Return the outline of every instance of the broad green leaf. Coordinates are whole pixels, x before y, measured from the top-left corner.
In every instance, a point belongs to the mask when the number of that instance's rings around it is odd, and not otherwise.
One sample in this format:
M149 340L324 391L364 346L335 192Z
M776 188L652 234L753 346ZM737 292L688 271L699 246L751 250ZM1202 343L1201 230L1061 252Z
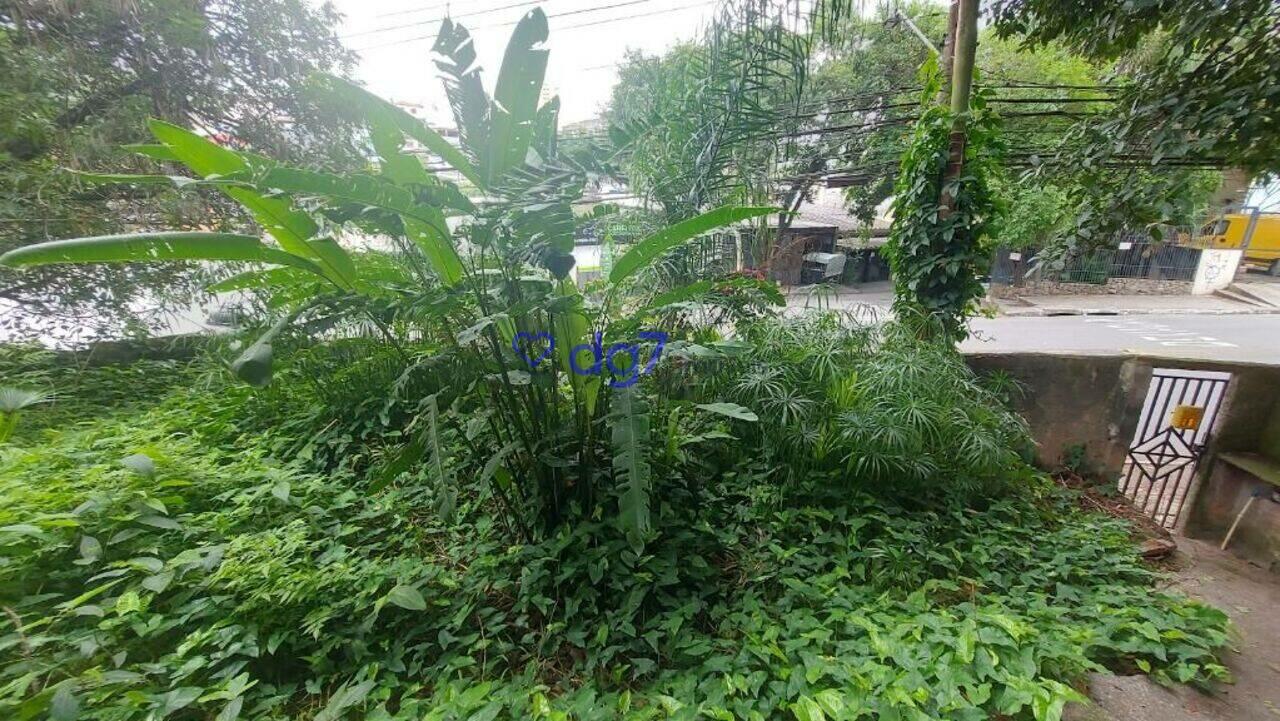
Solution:
M477 478L477 483L483 484L493 477L502 466L502 464L508 454L519 446L519 442L513 441L503 446L488 459L480 474Z
M646 457L649 439L649 417L633 385L619 390L614 396L614 411L610 417L614 470L619 479L622 492L619 502L619 522L635 553L642 551L650 532L650 510L651 470Z
M322 75L317 80L317 87L334 98L357 110L367 118L382 118L388 120L403 133L417 141L479 187L485 187L479 174L469 160L447 140L412 115L349 81L329 75Z
M710 231L744 220L777 212L778 208L766 207L752 207L726 206L705 213L663 229L634 245L620 258L616 261L610 274L610 283L618 284L645 267L658 257L677 246Z
M405 137L392 120L381 116L369 117L370 136L375 150L380 158L379 171L380 176L400 185L429 184L432 177L418 157L402 152Z
M132 590L124 593L116 599L115 610L118 616L123 616L141 610L142 606L142 602L138 593Z
M791 709L794 714L797 721L826 721L826 716L822 709L815 700L807 696L801 696L795 703L791 704Z
M180 188L193 184L202 183L198 179L182 176L150 174L96 173L68 169L67 172L84 181L93 183L108 184L170 185Z
M445 462L445 448L440 439L438 431L438 404L436 395L429 396L427 423L424 434L424 442L428 450L430 463L437 496L437 510L442 520L450 524L453 520L453 514L456 504L456 490L450 481Z
M718 403L696 404L697 408L710 412L715 413L736 419L751 422L757 422L759 419L757 415L749 409L738 404L726 402L716 402Z
M173 571L166 571L149 576L141 582L142 587L155 593L162 593L171 583L176 575Z
M257 237L228 233L192 232L163 232L157 233L101 236L49 242L21 247L0 255L0 265L15 267L41 266L49 264L186 261L235 261L256 262L300 268L323 276L322 269L310 260L264 245Z
M221 293L250 288L296 285L303 282L315 282L319 280L314 274L300 272L297 268L285 267L246 271L235 275L222 281L206 286L206 290L211 293Z
M239 718L244 701L244 696L237 696L229 701L214 721L235 721Z
M301 257L314 257L313 253L306 243L316 232L317 227L307 214L293 209L287 200L279 198L269 198L243 187L224 187L223 192L234 199L247 209L258 223L272 235L285 251ZM152 134L165 145L187 166L202 177L230 175L248 170L248 162L238 154L183 128L152 118L148 123Z
M465 270L448 234L434 224L430 224L408 217L401 217L407 235L423 252L435 273L446 287L451 287L462 279Z
M294 194L313 195L342 200L387 210L403 216L413 217L424 222L435 222L442 208L450 208L469 213L475 210L474 205L452 185L440 183L438 193L429 188L423 190L439 202L439 206L423 205L411 191L377 176L360 174L345 176L322 172L285 167L273 167L256 180L257 184Z
M555 352L560 368L569 378L577 394L582 392L585 384L584 377L573 372L570 361L570 355L573 348L587 341L590 327L587 317L582 313L582 299L580 291L570 279L563 279L556 284L557 302L558 308L554 314L555 334L557 340Z
M138 523L161 529L170 530L180 530L181 526L177 521L161 515L155 514L149 514L136 519Z
M815 694L814 699L822 710L833 719L838 719L843 717L845 706L845 701L843 695L839 692L833 689L828 689Z
M481 163L488 148L491 104L480 77L480 69L473 40L466 28L446 17L441 25L432 49L437 56L434 62L439 69L463 148ZM467 176L480 188L487 189L485 178Z
M264 388L269 385L273 377L273 347L271 343L264 343L254 342L231 363L231 369L237 378L256 388Z
M339 280L339 285L346 290L354 287L357 276L356 268L349 254L333 238L315 238L307 242L314 254L337 276L335 280Z
M490 131L485 159L485 176L492 185L509 170L523 165L533 137L539 99L545 75L549 52L545 45L549 35L546 15L541 8L534 8L522 17L512 34L507 46L495 88L490 114Z
M180 687L169 691L159 696L161 707L158 713L160 719L189 706L198 699L203 692L202 688L194 687Z
M378 475L370 484L370 491L376 492L384 488L415 464L421 459L426 450L425 444L418 438L399 449L395 456L385 463Z
M51 700L49 711L49 721L74 721L79 717L80 709L80 703L75 694L75 685L73 681L66 681L59 685Z
M397 585L387 594L385 598L387 602L408 610L420 611L426 609L426 601L419 591L407 585Z
M531 146L545 162L555 156L558 136L557 130L560 107L559 95L550 99L538 109L534 125ZM592 208L592 217L600 217L595 213L596 209L606 208L608 204L598 205ZM607 209L601 215L608 213Z

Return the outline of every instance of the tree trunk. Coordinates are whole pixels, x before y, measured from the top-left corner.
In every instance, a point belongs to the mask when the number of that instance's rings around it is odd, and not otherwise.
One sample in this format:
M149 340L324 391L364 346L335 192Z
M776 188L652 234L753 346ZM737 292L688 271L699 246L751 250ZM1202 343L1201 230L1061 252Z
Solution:
M957 29L960 0L952 0L949 10L947 28L943 46L939 60L940 74L942 79L937 96L937 103L942 104L947 101L947 94L951 84L950 80L953 64L956 44L955 40Z
M952 65L950 106L955 118L950 136L950 145L947 164L943 179L940 211L943 217L948 217L955 207L955 188L963 174L963 164L967 135L965 125L965 115L969 108L977 41L978 0L957 0L958 11Z

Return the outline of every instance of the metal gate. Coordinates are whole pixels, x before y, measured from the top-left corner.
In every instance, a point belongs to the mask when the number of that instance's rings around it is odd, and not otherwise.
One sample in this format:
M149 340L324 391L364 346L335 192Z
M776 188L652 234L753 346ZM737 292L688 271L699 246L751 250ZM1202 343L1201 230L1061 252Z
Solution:
M1153 370L1152 379L1119 483L1119 488L1138 508L1165 528L1173 529L1176 525L1197 469L1199 459L1208 441L1231 377L1229 373L1158 368Z

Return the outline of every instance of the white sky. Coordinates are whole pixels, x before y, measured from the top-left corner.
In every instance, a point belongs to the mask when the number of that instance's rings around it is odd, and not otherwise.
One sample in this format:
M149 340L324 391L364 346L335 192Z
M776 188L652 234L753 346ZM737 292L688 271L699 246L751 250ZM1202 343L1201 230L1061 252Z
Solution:
M330 0L346 18L339 32L347 46L360 52L361 61L355 76L374 92L390 100L424 104L432 121L453 124L430 51L433 39L410 39L435 35L447 7L455 19L472 31L486 87L492 88L505 46L516 21L535 6L518 0L478 0L447 3L443 0ZM544 0L540 4L550 21L550 55L546 85L561 97L561 125L591 118L605 106L617 74L612 68L630 47L650 55L660 53L679 41L692 39L711 21L715 6L712 0ZM406 26L380 32L368 32L394 26Z

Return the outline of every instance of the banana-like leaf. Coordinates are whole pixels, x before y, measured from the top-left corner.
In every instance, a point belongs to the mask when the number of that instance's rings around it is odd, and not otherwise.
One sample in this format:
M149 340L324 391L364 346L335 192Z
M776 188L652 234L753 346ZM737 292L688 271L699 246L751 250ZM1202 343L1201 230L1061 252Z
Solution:
M379 167L381 176L401 185L420 184L427 184L432 181L432 177L418 157L401 152L405 136L390 118L378 115L368 118L371 139L375 150L381 159Z
M778 207L726 206L702 214L663 229L634 245L620 258L616 261L610 274L610 282L616 285L648 265L659 256L679 245L710 231L744 220L779 212Z
M424 438L429 455L429 460L437 496L436 505L437 511L443 521L450 524L453 520L456 507L457 492L450 480L445 462L445 446L441 442L438 430L438 407L437 396L429 396L427 426Z
M537 152L543 161L548 161L556 157L558 132L558 120L560 108L559 96L555 96L538 109L534 125L532 143L531 147Z
M610 415L614 471L621 485L619 504L620 524L635 552L640 554L650 533L651 469L646 458L647 445L649 441L649 417L634 387L627 387L619 390L614 397L614 412Z
M100 236L42 243L14 249L0 256L0 265L24 267L66 263L156 262L189 260L258 262L300 268L324 277L325 271L310 260L264 245L257 237L227 233L193 232L161 232L157 233Z
M298 195L313 195L342 200L383 209L426 222L436 222L443 207L466 212L474 212L475 206L452 185L441 184L422 189L422 194L439 205L424 204L418 200L413 192L376 176L358 174L347 176L287 167L274 167L254 181L259 185Z
M354 287L357 277L357 272L353 261L343 248L332 238L316 238L306 242L317 258L328 267L330 271L338 277L340 286L348 289Z
M429 224L411 217L401 217L407 236L421 249L439 278L446 287L451 287L463 278L464 270L461 260L448 235L441 232L436 224Z
M276 166L261 176L259 184L292 193L317 195L384 209L400 215L407 235L425 254L433 269L447 287L460 281L464 267L450 236L443 210L418 202L410 190L373 176L360 175L345 177L319 172ZM418 165L421 176L413 176L418 180L430 183L436 182ZM462 197L460 193L450 194L443 191L445 186L441 185L440 197L456 200ZM334 269L345 277L342 266L335 265ZM392 151L385 148L379 151L385 157ZM403 173L413 173L409 167L402 167Z
M509 170L523 165L533 138L539 98L545 75L549 52L545 46L549 33L546 15L539 7L527 13L517 24L505 51L490 110L488 148L484 158L486 179L492 184Z
M225 187L222 191L244 206L253 216L255 220L273 236L285 251L304 258L316 258L315 254L306 242L315 234L317 227L307 214L293 209L285 199L269 198L243 187ZM249 170L247 161L236 153L185 129L156 119L151 119L148 124L152 134L189 168L202 177L231 175Z
M574 373L570 361L570 353L573 348L587 341L590 327L587 317L582 313L582 298L579 290L571 279L563 279L558 282L555 291L559 298L556 303L558 307L554 314L555 336L558 340L555 350L557 361L562 371L570 380L576 392L581 392L584 384L584 376Z
M317 80L316 86L336 100L360 112L369 121L380 118L398 128L401 132L417 141L479 187L485 187L481 177L469 159L445 138L405 111L347 80L328 75L321 75Z
M491 104L480 78L480 71L472 38L466 28L446 18L442 23L432 50L438 56L434 62L441 72L446 94L454 116L462 146L483 165L490 135L490 118ZM487 184L476 179L472 179L479 187L487 189Z
M206 286L205 290L211 293L222 293L253 288L262 288L276 286L288 286L306 282L320 282L320 279L311 274L303 273L294 268L283 267L258 270L245 271L223 280Z
M65 171L87 182L106 184L171 185L178 188L201 183L198 179L182 176L151 174L94 173L68 169Z

